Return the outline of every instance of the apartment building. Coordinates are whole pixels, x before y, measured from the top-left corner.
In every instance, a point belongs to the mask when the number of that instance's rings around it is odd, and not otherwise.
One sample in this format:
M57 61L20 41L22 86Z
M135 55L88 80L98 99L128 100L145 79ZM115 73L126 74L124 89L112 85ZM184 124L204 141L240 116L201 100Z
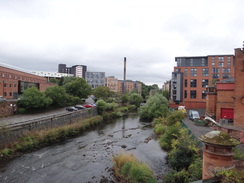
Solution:
M86 76L85 77L87 82L92 88L93 89L99 86L105 86L105 72L86 72Z
M117 92L118 90L118 79L113 76L109 76L107 77L106 78L106 82L105 86L109 88L111 90L109 91Z
M2 97L9 99L16 98L19 96L18 95L22 94L24 90L28 89L30 87L37 87L40 91L44 91L47 87L54 85L52 83L48 83L47 78L42 77L34 74L29 71L19 68L9 65L2 63L0 63L0 96L4 96Z
M124 80L118 80L118 92L123 93L132 92L130 91L136 90L138 94L140 94L141 96L142 90L142 86L141 82L137 81L126 80L124 83ZM125 86L124 84L125 82Z
M73 74L76 77L84 78L85 80L87 70L87 66L83 65L75 65L71 67L67 67L66 64L59 64L58 67L58 72L61 73Z
M244 75L244 49L237 48L239 49L235 49L235 76L233 77L216 83L216 86L210 87L207 88L207 96L206 115L213 116L218 121L221 119L223 119L234 124L234 126L244 128L244 120L243 122L244 114L244 81L243 83Z
M175 57L175 62L176 60L177 65L172 73L171 86L171 98L172 102L171 106L173 107L179 105L185 105L188 109L193 108L206 108L206 87L211 86L218 81L229 78L234 76L234 55L209 55L207 56L179 57Z

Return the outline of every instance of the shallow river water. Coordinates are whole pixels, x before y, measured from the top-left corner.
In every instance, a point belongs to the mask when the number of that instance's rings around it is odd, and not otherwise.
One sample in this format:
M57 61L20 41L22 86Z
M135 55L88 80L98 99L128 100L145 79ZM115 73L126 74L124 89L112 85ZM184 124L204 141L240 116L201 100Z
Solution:
M112 121L88 131L79 136L64 143L48 147L42 149L22 156L13 160L0 170L0 182L17 183L80 183L111 182L114 178L112 168L113 166L112 157L124 152L133 154L140 161L149 165L153 171L155 175L161 176L167 168L165 157L166 157L166 153L159 146L158 141L151 138L154 133L152 128L149 122L140 122L138 115L131 115L128 117L119 119Z

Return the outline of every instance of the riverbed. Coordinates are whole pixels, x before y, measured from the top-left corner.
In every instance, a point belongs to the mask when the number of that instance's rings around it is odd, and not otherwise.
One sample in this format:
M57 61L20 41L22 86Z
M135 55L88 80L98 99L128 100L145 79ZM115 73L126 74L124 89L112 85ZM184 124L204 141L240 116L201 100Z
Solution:
M104 124L95 128L85 132L80 136L69 140L64 143L44 148L40 150L23 155L20 157L13 160L0 170L0 182L9 183L60 183L81 183L110 182L115 179L112 170L113 164L112 157L121 153L128 153L132 154L140 161L149 165L155 174L159 177L166 171L167 167L165 158L167 153L161 149L157 140L153 139L154 133L150 123L150 122L141 122L137 114L129 116L107 122ZM162 179L158 178L159 182Z

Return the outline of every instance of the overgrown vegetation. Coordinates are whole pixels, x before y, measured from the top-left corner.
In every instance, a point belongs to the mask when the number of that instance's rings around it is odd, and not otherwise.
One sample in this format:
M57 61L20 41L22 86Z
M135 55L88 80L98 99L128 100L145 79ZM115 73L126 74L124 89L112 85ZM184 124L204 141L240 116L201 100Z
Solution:
M9 157L15 153L18 152L24 152L29 151L45 146L53 144L59 142L61 142L69 138L76 136L82 132L84 130L90 127L98 124L103 122L103 117L99 115L82 121L78 121L74 123L67 125L50 129L43 130L39 131L31 132L25 135L20 139L14 143L3 149L0 153L0 159L4 159Z
M155 183L157 182L155 178L154 177L152 170L145 164L138 161L133 155L125 154L121 154L117 156L115 156L113 157L114 167L115 174L117 178L119 178L122 182L139 183Z
M243 183L244 181L244 171L242 170L231 169L219 168L215 168L213 171L214 176L220 179L221 183Z
M184 114L180 111L174 111L170 112L169 111L167 116L153 119L152 125L153 123L155 133L159 136L159 141L160 145L163 149L168 151L168 155L167 158L170 169L169 172L164 175L163 182L166 183L180 182L185 183L192 181L200 180L202 177L202 162L198 147L197 146L197 141L192 138L189 134L187 129L183 128L181 121L184 117Z
M139 108L139 114L140 118L145 119L147 119L151 120L154 118L162 117L166 117L167 116L169 111L168 108L168 101L162 94L156 93L155 94L151 96L147 99L146 104L145 104Z

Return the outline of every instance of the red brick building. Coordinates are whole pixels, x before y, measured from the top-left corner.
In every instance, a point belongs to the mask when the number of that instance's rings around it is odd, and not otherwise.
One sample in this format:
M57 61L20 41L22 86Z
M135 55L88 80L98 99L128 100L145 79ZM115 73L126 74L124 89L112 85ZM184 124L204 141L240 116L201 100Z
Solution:
M225 121L229 122L233 122L234 126L244 128L244 72L244 49L235 49L235 58L234 56L235 64L235 77L221 81L216 83L216 86L207 88L207 94L206 115L210 115L215 117L217 122L221 119L227 120Z
M33 86L37 87L40 91L44 91L47 87L53 85L53 84L47 82L47 78L41 77L33 74L29 72L6 64L0 63L0 96L4 96L2 97L9 99L16 98L19 96L18 95L22 94L24 90L28 88Z
M208 56L186 57L176 57L175 60L178 66L174 67L174 72L172 73L171 88L171 93L172 107L179 105L184 105L187 109L198 108L206 108L206 87L211 85L217 81L222 81L223 79L230 78L234 76L234 55L209 55Z
M127 92L132 92L130 91L136 90L138 93L139 94L141 95L142 91L142 86L141 82L137 81L134 81L126 80L125 94ZM122 80L118 80L118 89L117 91L121 93L124 93L124 81Z

